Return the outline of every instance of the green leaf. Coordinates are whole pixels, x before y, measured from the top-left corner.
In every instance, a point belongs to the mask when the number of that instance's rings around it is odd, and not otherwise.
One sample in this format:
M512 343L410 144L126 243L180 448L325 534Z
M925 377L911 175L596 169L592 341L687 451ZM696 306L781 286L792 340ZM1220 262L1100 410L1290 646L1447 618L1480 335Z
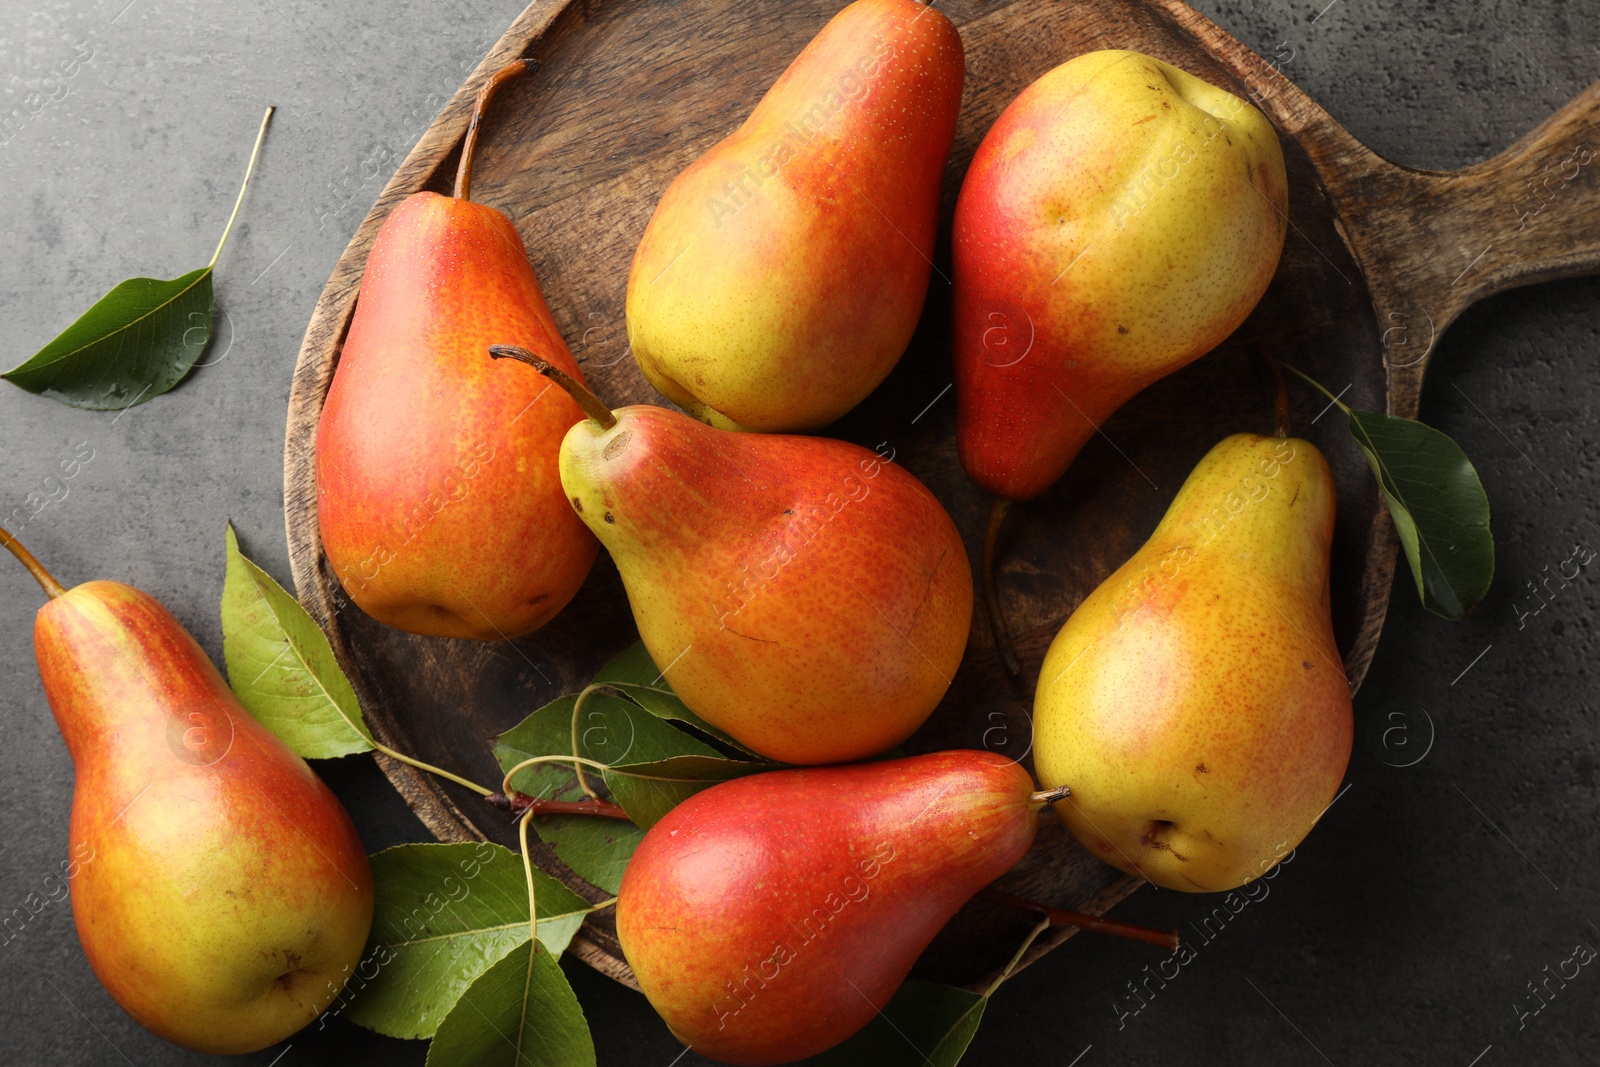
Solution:
M475 980L440 1024L427 1054L426 1067L593 1067L597 1062L588 1026L579 1003L556 960L548 953L523 949L509 953Z
M396 1038L430 1037L466 989L498 960L530 939L527 883L521 857L502 846L488 843L400 845L371 856L377 900L368 951L381 965L376 978L359 989L346 991L346 1012L356 1024ZM540 943L553 954L562 953L590 909L588 903L553 878L534 869Z
M576 754L607 765L612 770L585 773L592 787L600 777L614 799L638 825L648 828L678 802L716 782L760 770L769 766L733 760L698 739L647 712L633 702L604 692L590 691L578 713ZM534 756L573 754L574 710L577 697L563 697L539 709L497 739L494 752L504 771ZM512 784L518 791L535 797L568 800L583 797L572 764L553 762L519 770ZM678 779L660 782L651 778Z
M811 1059L813 1067L953 1067L960 1061L979 1025L987 1003L987 997L948 985L914 980L905 982L886 1006L867 1026L838 1046Z
M692 711L676 696L651 658L643 643L639 641L605 665L593 680L598 684L603 684L622 692L659 718L682 723L737 750L759 759L764 758L723 731L706 722Z
M578 754L615 767L607 772L586 771L585 778L597 792L609 793L638 825L595 816L540 816L531 825L568 868L590 883L609 892L617 893L625 866L646 829L683 799L717 782L771 767L729 759L702 741L646 712L632 701L596 690L584 701L578 729ZM504 772L532 757L572 754L573 711L578 697L568 695L543 706L496 740L494 754ZM550 762L519 770L511 783L517 791L542 799L579 800L586 796L570 763ZM653 778L682 779L662 782Z
M79 408L110 411L133 406L170 390L189 373L209 342L213 320L212 267L207 266L170 280L135 278L122 281L33 357L1 376L24 389Z
M688 754L667 757L656 761L623 764L604 772L603 777L615 800L642 829L649 829L680 803L711 785L771 769L773 766L732 760L723 757Z
M536 817L530 825L568 868L587 882L613 895L618 893L627 864L646 831L630 822L584 815Z
M231 523L227 529L227 570L221 609L226 664L232 689L253 716L304 758L330 758L369 750L374 746L352 686L338 665L326 636L300 604L264 571L241 553Z
M31 358L1 376L28 391L55 399L72 406L96 411L132 407L170 390L188 375L209 341L214 318L213 272L242 205L274 108L269 107L264 115L235 205L209 264L171 280L136 277L118 284L64 331Z
M1425 607L1446 618L1459 619L1487 593L1494 575L1494 549L1487 496L1472 463L1450 437L1418 421L1371 412L1349 411L1349 428L1364 452L1398 530L1414 580Z

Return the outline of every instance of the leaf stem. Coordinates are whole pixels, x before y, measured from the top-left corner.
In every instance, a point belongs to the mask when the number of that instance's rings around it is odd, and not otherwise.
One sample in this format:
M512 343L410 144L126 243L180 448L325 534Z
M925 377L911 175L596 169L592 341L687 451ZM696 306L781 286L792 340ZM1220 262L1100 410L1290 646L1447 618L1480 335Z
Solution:
M571 738L572 754L575 758L581 755L579 740L579 727L581 708L590 694L601 686L591 683L582 690L574 702L571 725ZM579 787L593 800L599 802L602 798L588 783L581 766L575 765L574 771Z
M1179 947L1179 937L1176 931L1165 931L1038 904L991 886L979 893L982 898L1001 905L1041 915L1056 926L1073 926L1079 929L1148 943L1175 950Z
M982 995L986 998L992 996L997 989L1014 973L1016 967L1026 952L1040 935L1050 928L1052 924L1050 919L1046 917L1039 922L1030 932L1016 951L1004 969L994 980Z
M538 949L537 929L538 919L536 909L536 891L530 854L528 846L528 824L532 816L531 810L519 820L519 838L528 892L530 915L531 953L537 953Z
M531 810L535 816L572 814L609 818L621 821L631 821L625 810L613 802L601 799L586 799L575 801L566 801L538 798L514 791L510 793L491 793L484 798L492 806L509 811L516 817Z
M1304 381L1310 384L1325 396L1335 405L1341 409L1347 416L1351 414L1351 408L1342 402L1319 382L1290 364L1280 361L1276 361L1281 368L1289 370Z
M438 767L405 755L375 740L369 738L374 749L395 760L454 782L485 797L491 796L493 791Z
M0 542L28 571L42 587L50 599L54 599L64 594L66 590L31 553L4 528L0 526Z
M707 779L697 778L678 778L641 774L616 767L585 757L562 754L553 754L534 757L522 761L515 765L505 774L502 791L509 795L516 791L511 786L511 780L518 772L531 766L553 762L570 763L641 780L677 783L704 783Z
M207 267L208 270L214 268L228 239L241 207L252 176L270 119L275 111L275 106L269 106L264 114L241 187L232 212L218 245Z

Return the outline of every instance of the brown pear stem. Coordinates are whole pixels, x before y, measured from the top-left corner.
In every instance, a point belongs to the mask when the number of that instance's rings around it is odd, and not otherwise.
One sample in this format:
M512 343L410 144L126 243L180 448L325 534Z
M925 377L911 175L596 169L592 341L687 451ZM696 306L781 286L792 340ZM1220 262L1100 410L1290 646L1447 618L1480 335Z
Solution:
M1144 942L1176 950L1179 946L1179 935L1177 931L1164 931L1129 923L1125 923L1038 904L990 886L979 893L981 897L994 903L1039 915L1049 919L1053 926L1073 926L1083 930Z
M1030 796L1033 803L1039 805L1049 805L1071 796L1070 786L1063 785L1052 789L1035 792Z
M492 358L511 358L528 364L563 388L577 403L587 416L605 430L610 429L618 423L613 413L600 399L581 382L526 349L516 345L490 345L488 350Z
M1286 381L1278 362L1264 344L1257 342L1254 346L1257 353L1269 371L1274 384L1274 435L1279 438L1287 438L1291 432L1291 420Z
M992 635L1007 671L1013 676L1021 675L1021 664L1015 649L1007 618L1000 604L995 573L995 554L998 535L1013 501L997 498L992 505L983 547L981 581Z
M463 142L455 183L455 198L469 201L471 172L477 146L481 122L491 99L502 84L538 70L538 62L531 58L517 60L495 72L480 89L475 100L473 110Z
M0 526L0 544L10 551L37 581L51 599L61 596L67 591L44 567L39 561L6 530Z
M494 793L483 798L491 805L519 817L529 812L536 816L573 814L593 816L625 821L632 821L626 812L618 805L609 801L587 798L576 801L564 801L537 798L513 791L509 794L503 793Z

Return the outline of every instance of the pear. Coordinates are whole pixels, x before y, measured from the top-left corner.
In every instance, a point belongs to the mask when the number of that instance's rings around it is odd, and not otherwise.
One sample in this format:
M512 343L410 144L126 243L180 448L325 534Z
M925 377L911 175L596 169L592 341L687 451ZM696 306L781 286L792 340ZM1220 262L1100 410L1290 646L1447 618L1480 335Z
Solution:
M0 539L34 573L51 597L35 620L35 647L43 686L75 766L69 841L77 870L69 885L73 913L85 955L107 991L138 1023L168 1041L199 1051L222 1054L249 1053L279 1042L312 1021L334 998L360 960L374 909L373 883L364 850L345 809L305 763L248 714L195 641L156 599L124 584L94 580L66 591L2 529Z
M945 165L951 148L964 78L964 53L959 35L944 14L915 0L857 0L838 13L779 78L742 125L681 173L662 196L637 249L628 281L626 312L630 345L642 371L666 397L702 421L726 429L793 431L825 426L855 406L892 371L910 341L923 306L930 274Z
M503 68L482 89L463 151L453 198L426 191L412 195L390 213L373 243L353 316L317 430L317 507L322 546L345 591L362 610L387 625L424 635L487 640L514 638L543 626L573 597L591 568L599 546L564 501L555 464L560 438L582 414L562 391L487 358L486 345L504 340L531 349L576 376L580 374L550 313L516 228L502 212L470 200L470 174L481 116L497 86L530 68L531 60Z
M1244 101L1174 66L1136 52L1108 50L1081 55L1040 76L1009 105L982 140L964 179L953 222L953 343L958 453L971 480L996 497L985 542L982 577L990 624L1008 670L1021 672L993 577L997 539L1010 503L1033 498L1055 483L1106 419L1137 392L1217 346L1246 319L1275 274L1287 223L1287 184L1281 148L1269 120Z
M973 585L964 545L946 510L916 478L881 455L836 439L723 432L659 406L630 406L611 412L577 382L545 363L541 369L578 395L591 416L569 430L560 449L560 476L571 506L608 549L622 577L641 638L667 683L693 711L758 753L781 762L811 764L854 760L883 751L908 737L940 702L963 655L970 625ZM531 359L527 353L496 346L495 353Z
M1029 774L1012 761L984 751L952 751L865 765L772 772L716 785L679 805L645 835L623 874L616 910L618 938L643 991L677 1038L701 1055L735 1064L784 1064L828 1049L864 1026L893 995L924 948L967 900L1014 865L1031 845L1047 794L1036 794Z
M1070 785L1072 796L1056 805L1057 814L1085 847L1108 863L1169 889L1216 892L1239 886L1267 872L1302 840L1335 797L1350 756L1353 731L1351 693L1334 639L1329 602L1329 556L1335 518L1335 492L1327 463L1315 447L1304 440L1239 434L1220 442L1198 463L1149 540L1078 607L1054 639L1042 667L1034 708L1036 770L1045 786Z
M1270 122L1256 108L1178 68L1133 51L1097 51L1074 58L1040 77L1010 104L983 139L964 179L953 223L953 334L959 453L976 484L1003 500L1030 500L1055 482L1107 417L1141 389L1214 348L1247 318L1275 273L1287 224L1287 185L1282 151Z

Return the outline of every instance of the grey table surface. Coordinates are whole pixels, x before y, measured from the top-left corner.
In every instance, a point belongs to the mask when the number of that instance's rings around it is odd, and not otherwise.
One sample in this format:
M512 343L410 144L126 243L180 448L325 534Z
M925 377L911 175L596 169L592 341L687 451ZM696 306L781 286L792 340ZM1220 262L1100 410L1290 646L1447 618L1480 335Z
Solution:
M1600 949L1596 588L1588 571L1534 615L1527 585L1583 544L1600 548L1595 491L1600 432L1600 280L1589 278L1508 293L1477 306L1443 338L1423 401L1423 417L1457 439L1477 464L1492 502L1500 568L1494 590L1467 623L1430 617L1402 578L1375 666L1356 702L1358 738L1346 792L1260 901L1207 925L1215 899L1144 890L1119 910L1120 917L1191 931L1196 956L1168 981L1147 980L1160 953L1084 936L1011 982L992 1003L967 1064L1589 1064L1600 1061L1600 969L1590 965L1537 1000L1531 991L1582 943ZM224 522L231 518L262 565L286 582L281 451L290 376L302 332L329 271L394 167L522 5L520 0L217 3L212 0L3 0L0 4L0 115L25 115L0 132L0 293L6 366L27 357L124 276L174 276L206 262L226 218L264 104L280 107L252 194L216 277L220 328L203 367L175 392L119 414L81 412L0 385L0 515L24 504L63 458L93 450L66 493L27 522L24 539L67 581L114 576L159 596L219 661ZM1417 167L1458 168L1499 151L1600 74L1600 0L1242 0L1198 6L1264 56L1288 57L1284 70L1380 155ZM0 590L0 914L21 905L65 855L73 772L39 684L29 639L39 591L18 567L1 565ZM85 963L67 904L54 904L0 946L0 1062L30 1064L197 1064L209 1061L147 1035L108 998ZM682 1050L641 997L567 961L603 1063L671 1065ZM366 756L317 766L351 810L369 850L428 836ZM424 1045L378 1038L337 1021L249 1058L260 1065L423 1063Z

